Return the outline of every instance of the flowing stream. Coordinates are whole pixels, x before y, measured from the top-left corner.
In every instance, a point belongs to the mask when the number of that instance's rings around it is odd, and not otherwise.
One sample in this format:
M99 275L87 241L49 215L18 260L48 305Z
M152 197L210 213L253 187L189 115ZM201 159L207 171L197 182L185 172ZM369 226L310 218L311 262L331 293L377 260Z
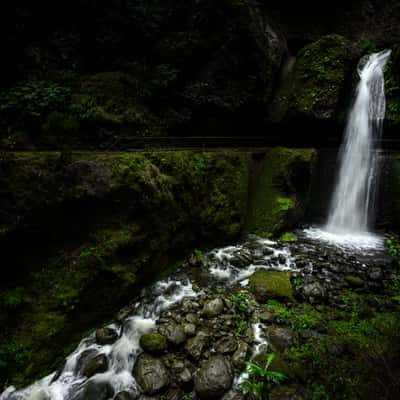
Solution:
M327 225L322 229L310 229L306 232L313 237L330 242L336 242L340 245L371 248L382 246L381 240L370 232L372 217L374 213L374 203L379 171L378 156L373 145L380 142L386 107L384 84L384 69L392 50L386 50L364 57L360 60L357 71L360 79L349 115L339 156L340 167L337 181L331 201Z
M84 400L93 396L88 396L86 391L95 385L100 388L107 386L115 394L124 391L129 393L130 398L137 399L141 394L132 372L135 362L142 350L140 346L140 338L143 334L155 331L162 315L182 303L186 299L197 303L212 285L222 285L229 292L232 286L246 286L249 276L259 269L271 269L277 271L292 271L296 268L289 249L271 241L254 237L251 242L253 247L250 249L242 245L231 246L214 250L207 254L202 267L186 268L144 290L138 301L130 307L123 317L106 327L114 332L118 338L114 343L107 345L99 345L96 341L95 333L84 339L73 353L67 357L64 365L57 371L23 390L16 391L14 387L10 387L0 395L0 400ZM80 369L80 360L87 351L106 356L108 367L107 372L99 373L90 378L85 377ZM256 354L267 347L267 341L263 332L263 324L256 318L250 325L253 332L253 346L252 353ZM235 377L236 384L240 381L241 375Z

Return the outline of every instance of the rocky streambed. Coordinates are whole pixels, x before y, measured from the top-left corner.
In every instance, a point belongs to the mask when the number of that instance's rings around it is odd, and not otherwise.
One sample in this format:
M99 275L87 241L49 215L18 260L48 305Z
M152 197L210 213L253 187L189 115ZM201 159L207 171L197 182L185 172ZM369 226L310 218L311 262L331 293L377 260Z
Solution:
M284 385L268 385L263 397L273 399L295 399L356 398L369 389L370 366L382 368L373 376L381 381L390 396L399 389L394 371L391 378L380 364L390 366L393 361L388 353L396 354L398 344L393 342L398 334L399 312L397 264L381 250L358 251L332 246L301 236L288 235L291 241L271 241L250 236L239 244L204 253L197 251L174 273L141 292L141 296L118 314L113 322L85 338L57 371L25 389L17 391L12 386L0 395L0 400L123 400L244 399L240 384L252 373L246 369L245 362L254 358L262 367L268 353L276 354L271 369L283 373L288 377Z

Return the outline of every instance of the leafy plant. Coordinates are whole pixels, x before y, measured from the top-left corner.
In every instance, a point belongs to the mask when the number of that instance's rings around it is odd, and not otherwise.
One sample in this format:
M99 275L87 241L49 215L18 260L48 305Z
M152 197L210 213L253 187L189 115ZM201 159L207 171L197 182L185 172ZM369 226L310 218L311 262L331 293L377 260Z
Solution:
M0 113L9 115L12 114L19 117L41 118L46 114L52 111L63 109L70 95L70 89L53 82L45 81L24 81L4 92L0 94Z
M247 367L245 372L250 376L240 385L244 394L251 393L256 400L261 400L264 398L268 398L268 393L272 385L277 385L285 381L287 377L284 373L273 371L269 369L275 357L274 353L268 354L265 366L263 367L254 361L249 361L245 363Z
M246 292L245 291L241 291L235 295L232 295L230 299L234 303L236 307L239 312L246 312L248 308L248 297Z
M391 236L390 238L386 240L387 250L388 254L393 257L396 258L400 258L400 243L395 237Z

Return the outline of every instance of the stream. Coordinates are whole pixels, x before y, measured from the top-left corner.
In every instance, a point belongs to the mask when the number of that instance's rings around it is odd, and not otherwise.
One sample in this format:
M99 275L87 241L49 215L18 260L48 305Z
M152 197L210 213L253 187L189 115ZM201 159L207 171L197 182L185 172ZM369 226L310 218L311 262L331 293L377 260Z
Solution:
M240 384L246 376L242 362L268 350L268 326L271 322L264 307L245 298L247 319L241 328L239 313L235 305L235 296L248 290L249 279L257 270L274 271L290 274L295 297L306 299L311 302L317 299L341 306L340 293L347 284L343 276L352 275L364 279L371 288L380 286L383 280L394 277L390 259L383 250L383 246L379 248L347 246L344 242L339 246L311 238L307 231L297 231L298 240L289 243L272 241L253 236L248 237L236 245L215 249L203 255L194 255L171 275L143 290L139 298L120 312L113 322L83 339L74 352L69 355L59 370L28 387L18 391L11 386L0 395L0 400L59 400L145 399L142 393L153 394L164 392L169 388L166 398L179 398L169 394L173 388L185 387L191 398L198 398L193 388L193 379L207 360L222 355L229 365L226 371L218 372L228 381L220 393L232 399L240 390ZM143 353L141 337L147 333L160 331L169 340L169 350L161 349L157 358L153 358L155 369L147 365L148 380L143 380L135 366Z

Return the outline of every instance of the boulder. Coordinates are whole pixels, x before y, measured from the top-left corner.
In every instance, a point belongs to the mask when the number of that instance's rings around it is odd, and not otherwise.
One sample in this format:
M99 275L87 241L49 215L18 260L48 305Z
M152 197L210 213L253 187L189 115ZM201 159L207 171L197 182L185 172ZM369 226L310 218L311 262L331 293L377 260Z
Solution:
M290 274L286 272L281 272L260 270L254 273L249 280L249 286L250 290L258 301L262 303L266 302L268 299L293 300L292 287L290 280Z
M180 345L186 341L186 336L185 331L183 326L175 323L171 322L164 325L160 326L159 331L167 340L170 343L175 346L179 346Z
M118 393L117 393L113 400L134 400L138 397L132 393L128 391L122 391Z
M133 372L134 377L139 385L143 393L151 395L155 394L161 391L166 388L169 383L169 375L167 370L162 360L159 359L145 353L142 353L138 358L135 364Z
M215 317L219 315L223 312L224 307L224 303L222 299L220 298L215 298L215 299L208 301L204 304L203 313L209 317Z
M218 353L225 354L229 354L233 353L237 350L238 346L236 338L231 336L227 336L222 338L216 343L215 348Z
M199 360L201 356L208 347L210 343L210 338L209 333L203 331L199 331L196 335L196 336L188 340L185 346L185 349L192 358L196 360Z
M105 345L112 344L118 339L118 334L114 329L107 327L97 329L95 334L96 342L97 343L101 345Z
M273 326L268 329L268 335L270 343L278 352L282 352L286 349L290 347L293 343L294 337L293 331L289 329L280 327Z
M224 395L232 386L234 374L231 364L226 357L217 355L210 357L210 359L204 362L196 373L194 378L195 390L200 399L217 399Z
M93 379L86 382L83 388L73 400L108 400L114 396L114 390L112 386L109 382L101 380L97 380Z
M162 335L158 333L149 333L141 336L140 341L140 345L144 351L154 354L158 354L161 353L167 349L167 342L166 338Z
M78 371L83 375L89 378L97 373L101 373L107 371L108 365L108 360L106 354L98 354L96 350L92 349L84 351L81 355L78 361L77 366Z
M235 352L232 357L232 361L235 367L238 368L242 368L245 361L246 361L249 348L249 347L247 343L242 341L239 341L237 350Z

